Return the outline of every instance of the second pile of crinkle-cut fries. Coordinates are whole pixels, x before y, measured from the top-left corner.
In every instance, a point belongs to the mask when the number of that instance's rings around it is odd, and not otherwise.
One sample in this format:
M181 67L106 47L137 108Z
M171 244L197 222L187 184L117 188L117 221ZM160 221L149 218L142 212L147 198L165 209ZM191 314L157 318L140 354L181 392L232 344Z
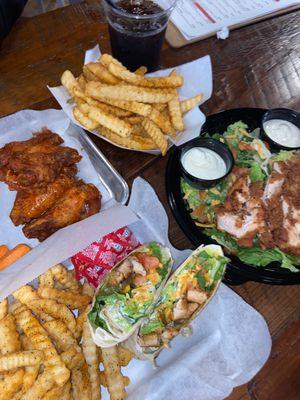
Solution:
M100 349L94 344L87 319L87 315L93 295L93 289L87 284L81 285L74 277L73 272L69 271L62 265L57 265L39 277L39 287L35 289L27 284L13 293L14 301L10 305L6 298L0 304L0 400L101 400L101 386L107 387L111 400L122 400L126 397L125 388L129 383L129 379L121 375L121 367L127 365L133 357L132 353L119 345L108 349ZM101 363L105 369L100 371Z
M83 68L83 73L77 78L68 70L63 73L61 81L74 100L76 105L73 112L76 120L89 131L97 131L113 143L130 149L141 150L150 150L159 148L162 154L166 154L168 146L167 136L174 137L176 133L184 130L183 115L201 102L203 95L198 95L186 100L180 101L177 89L183 85L183 78L173 70L167 77L146 77L147 68L141 67L133 73L126 69L118 60L107 54L103 54L98 61L86 64Z

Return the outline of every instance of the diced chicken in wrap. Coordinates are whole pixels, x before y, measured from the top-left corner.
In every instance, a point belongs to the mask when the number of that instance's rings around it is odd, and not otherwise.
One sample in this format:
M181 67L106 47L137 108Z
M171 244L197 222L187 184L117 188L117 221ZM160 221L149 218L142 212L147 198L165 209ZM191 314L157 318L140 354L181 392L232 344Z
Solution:
M223 254L221 247L216 245L200 246L174 273L167 282L155 304L153 312L148 316L134 336L127 341L126 345L133 350L138 358L148 358L153 360L164 347L168 347L169 342L185 328L199 313L213 296L223 276L228 259Z

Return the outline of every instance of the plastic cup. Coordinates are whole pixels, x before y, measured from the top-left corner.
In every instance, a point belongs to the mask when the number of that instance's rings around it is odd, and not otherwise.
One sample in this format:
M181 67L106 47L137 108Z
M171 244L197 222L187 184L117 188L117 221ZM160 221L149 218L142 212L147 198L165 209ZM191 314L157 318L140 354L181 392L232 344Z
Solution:
M129 70L134 71L142 65L147 67L149 72L154 71L158 67L161 50L167 26L171 13L175 7L178 0L103 0L104 8L109 27L110 38L113 56L125 65Z

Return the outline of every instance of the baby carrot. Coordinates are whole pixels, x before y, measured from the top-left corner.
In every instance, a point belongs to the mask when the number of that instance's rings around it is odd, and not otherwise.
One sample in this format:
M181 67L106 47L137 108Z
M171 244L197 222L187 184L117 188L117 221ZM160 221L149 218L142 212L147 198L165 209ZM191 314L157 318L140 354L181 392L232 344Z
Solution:
M9 250L7 246L5 245L0 245L0 258L6 255L7 254Z
M2 270L6 268L15 262L20 258L22 257L32 249L28 246L24 244L19 244L0 259L0 270Z

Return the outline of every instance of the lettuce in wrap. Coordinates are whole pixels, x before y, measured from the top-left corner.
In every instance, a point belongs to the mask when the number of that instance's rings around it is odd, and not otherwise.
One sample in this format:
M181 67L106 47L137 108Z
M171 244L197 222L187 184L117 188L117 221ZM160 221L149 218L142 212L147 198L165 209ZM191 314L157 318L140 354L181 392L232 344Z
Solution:
M128 341L128 347L135 351L137 358L148 358L153 360L159 353L163 347L168 347L170 341L191 323L191 322L207 304L214 295L223 276L226 265L229 259L224 257L221 246L216 245L200 246L173 274L167 282L155 304L154 309L150 316L144 320L136 335Z
M154 242L144 245L135 250L127 257L112 269L98 288L95 296L92 308L88 315L93 338L96 344L101 347L110 347L127 339L137 328L144 318L151 311L151 307L159 295L161 289L169 276L173 262L169 249L164 247L158 243Z

